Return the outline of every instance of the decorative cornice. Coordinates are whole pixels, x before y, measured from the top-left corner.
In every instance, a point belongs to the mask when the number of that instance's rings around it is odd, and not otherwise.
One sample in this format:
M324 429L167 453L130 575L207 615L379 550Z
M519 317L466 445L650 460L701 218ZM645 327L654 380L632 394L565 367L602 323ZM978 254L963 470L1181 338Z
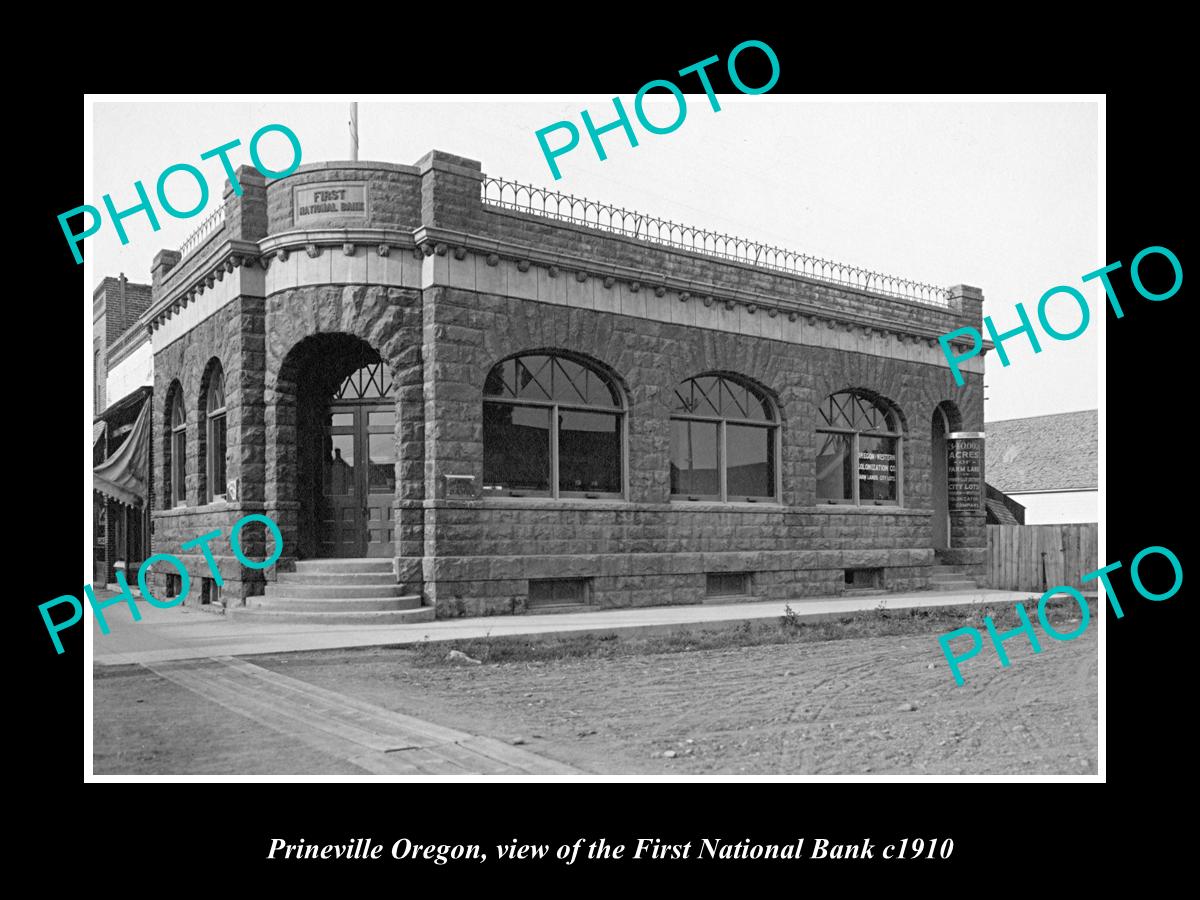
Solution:
M707 308L719 302L728 312L743 306L750 315L762 308L771 319L786 311L789 323L802 316L810 327L861 329L868 338L875 333L936 347L943 332L924 325L877 318L873 315L833 310L802 301L781 298L742 288L724 288L663 274L521 244L424 225L411 233L369 228L350 229L296 230L272 235L258 243L232 240L209 257L203 267L148 309L141 319L151 332L163 321L233 269L257 261L265 270L272 258L286 261L291 250L303 248L310 257L319 257L324 246L340 246L345 254L353 257L359 244L376 245L380 256L387 256L391 247L410 247L415 259L452 252L455 260L465 260L470 252L482 255L489 266L498 265L501 259L511 259L522 274L535 264L544 267L553 279L565 268L581 283L593 276L611 290L618 280L627 283L629 292L638 293L643 284L652 284L655 297L664 297L668 291L676 291L681 303L699 297ZM811 280L791 273L778 272L779 277L806 283ZM956 346L971 346L966 340L955 340ZM992 342L984 341L984 352L993 348ZM825 282L813 281L814 286L828 288ZM846 288L850 291L875 296L869 292Z
M589 276L601 279L606 288L611 288L617 280L626 282L631 293L637 293L643 284L654 283L656 295L661 296L669 290L692 296L703 296L706 307L720 301L729 312L740 306L766 309L768 316L787 310L789 322L803 314L811 326L820 321L834 327L833 322L847 322L851 327L864 325L885 334L907 334L920 338L933 337L933 344L944 331L920 324L881 318L869 314L842 312L808 302L781 298L742 288L725 288L655 272L544 249L539 247L437 227L422 226L412 234L419 247L431 242L518 261L518 268L526 262L547 267L550 276L555 278L561 269L586 272ZM900 312L910 309L947 315L947 330L962 324L953 318L955 311L912 302L848 285L837 285L791 272L773 271L774 276L826 290L832 287L871 298L885 300ZM957 346L971 346L966 340L955 340ZM985 348L990 348L992 343L984 341Z

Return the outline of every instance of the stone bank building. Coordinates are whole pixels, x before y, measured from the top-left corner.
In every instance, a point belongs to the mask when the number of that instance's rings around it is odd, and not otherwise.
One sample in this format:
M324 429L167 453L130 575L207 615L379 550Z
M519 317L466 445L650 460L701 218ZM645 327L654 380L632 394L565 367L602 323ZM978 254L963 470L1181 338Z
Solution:
M986 551L982 485L981 451L954 454L983 436L982 356L965 363L967 385L955 386L936 337L964 325L980 326L982 295L976 288L922 285L484 175L479 162L435 151L413 165L360 162L313 163L273 181L245 166L240 197L227 188L223 203L181 250L156 255L145 307L122 340L153 361L145 427L147 538L142 551L179 554L193 579L188 603L218 605L239 615L335 622L521 613L533 609L691 604L731 598L788 600L866 590L912 590L981 577ZM279 564L263 573L240 566L224 539L212 545L225 583L218 591L202 554L180 545L253 512L278 522L285 544ZM177 593L179 581L160 563L150 584L162 597ZM266 556L268 537L248 527L242 541L249 557Z

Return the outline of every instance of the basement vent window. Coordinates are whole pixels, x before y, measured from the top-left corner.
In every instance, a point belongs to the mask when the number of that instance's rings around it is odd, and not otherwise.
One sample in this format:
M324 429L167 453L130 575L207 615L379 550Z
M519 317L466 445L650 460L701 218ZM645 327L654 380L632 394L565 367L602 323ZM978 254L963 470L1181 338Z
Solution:
M706 597L725 597L748 596L750 592L750 573L741 572L739 573L707 573L706 578Z
M528 600L528 608L570 605L586 605L589 591L589 579L542 579L529 581Z
M212 578L202 578L201 605L221 605L221 589Z
M882 569L876 568L861 568L857 569L845 569L845 586L849 589L877 589L882 587Z

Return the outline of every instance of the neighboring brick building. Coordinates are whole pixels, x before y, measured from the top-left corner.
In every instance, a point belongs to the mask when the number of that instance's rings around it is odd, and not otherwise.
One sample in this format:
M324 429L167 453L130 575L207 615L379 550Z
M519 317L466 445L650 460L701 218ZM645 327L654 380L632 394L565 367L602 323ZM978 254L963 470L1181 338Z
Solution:
M148 448L124 447L131 438L143 443L146 425L138 429L138 418L147 399L153 379L153 358L146 328L139 320L150 306L152 295L151 285L128 282L123 272L119 277L104 277L93 293L94 430L93 435L93 463L99 476L93 479L93 582L98 585L113 584L116 564L133 565L134 572L146 556L149 543Z
M224 541L212 544L225 580L222 603L330 621L341 609L369 622L414 604L423 615L513 613L533 607L590 603L601 607L693 603L712 597L798 598L867 588L910 589L928 586L936 561L982 575L985 550L982 481L969 511L948 511L946 434L983 431L982 357L967 362L967 386L956 388L935 338L957 327L981 324L982 293L964 285L941 291L484 177L477 162L433 151L413 166L355 162L306 165L278 181L241 169L242 197L226 189L224 206L190 239L186 254L163 250L154 261L152 306L144 317L153 344L154 549L182 555L195 581L210 574L200 553L181 553L180 544L257 511L280 523L285 555L266 576L238 565ZM251 558L266 555L265 532L248 527L242 542ZM315 564L314 559L348 557L392 562ZM211 583L194 596L218 597Z

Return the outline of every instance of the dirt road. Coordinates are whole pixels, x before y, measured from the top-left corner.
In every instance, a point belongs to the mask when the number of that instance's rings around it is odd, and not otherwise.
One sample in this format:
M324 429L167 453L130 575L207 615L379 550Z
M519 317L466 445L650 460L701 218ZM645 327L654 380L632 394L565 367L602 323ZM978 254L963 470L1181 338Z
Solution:
M260 659L258 663L300 679L455 727L472 728L506 739L524 738L535 751L596 773L791 774L905 773L910 774L1095 774L1097 763L1097 650L1095 628L1071 643L1051 644L1038 655L1010 640L1011 668L1002 669L992 654L964 664L965 684L956 688L933 636L910 636L593 659L471 667L422 667L405 664L397 651Z
M451 666L411 650L334 651L254 658L255 664L324 689L462 731L493 736L589 772L612 774L1094 774L1097 769L1097 647L1094 627L1072 643L1047 643L1040 655L1010 640L1011 668L1002 669L988 652L964 665L966 684L956 688L932 634L550 661ZM96 772L350 773L357 770L345 760L318 753L142 670L131 668L96 674Z

